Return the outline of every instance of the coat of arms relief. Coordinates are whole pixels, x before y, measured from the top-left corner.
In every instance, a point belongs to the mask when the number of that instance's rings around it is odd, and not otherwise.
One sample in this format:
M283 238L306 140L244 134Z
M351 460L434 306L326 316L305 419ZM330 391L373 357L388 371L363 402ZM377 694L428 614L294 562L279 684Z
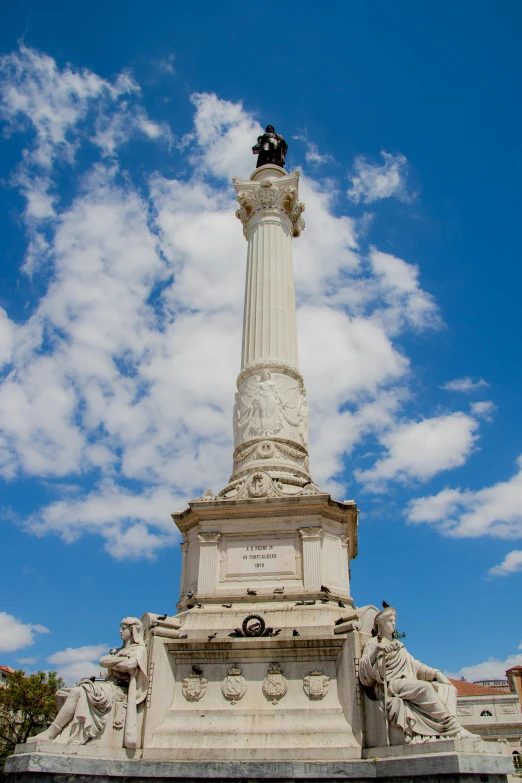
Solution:
M286 678L283 675L281 665L274 663L269 666L267 675L263 682L262 690L267 699L271 700L272 704L276 705L280 699L284 697L287 692L288 687Z
M303 687L306 694L311 700L320 700L324 698L328 690L330 679L322 670L312 670L304 678L303 683Z
M202 676L202 674L193 673L182 680L182 691L185 698L189 701L199 701L204 695L208 684L208 680Z
M243 677L241 668L237 666L234 666L229 669L227 674L222 683L221 688L223 696L234 705L243 697L247 689L247 684L245 678Z

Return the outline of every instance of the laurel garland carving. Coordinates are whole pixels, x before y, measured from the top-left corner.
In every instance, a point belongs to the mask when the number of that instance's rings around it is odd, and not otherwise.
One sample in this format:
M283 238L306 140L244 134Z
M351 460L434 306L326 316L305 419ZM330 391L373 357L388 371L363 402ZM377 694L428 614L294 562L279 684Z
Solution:
M280 461L297 463L300 467L306 471L308 470L308 457L307 453L286 443L265 440L258 443L250 445L243 449L239 448L235 453L233 467L234 473L238 470L246 463L251 460L254 463L260 461L270 460L276 463Z
M238 388L249 376L259 373L263 370L269 370L275 373L282 373L290 376L299 382L301 391L304 391L304 380L299 370L288 363L281 360L271 359L257 359L246 365L241 371L237 379L237 384Z

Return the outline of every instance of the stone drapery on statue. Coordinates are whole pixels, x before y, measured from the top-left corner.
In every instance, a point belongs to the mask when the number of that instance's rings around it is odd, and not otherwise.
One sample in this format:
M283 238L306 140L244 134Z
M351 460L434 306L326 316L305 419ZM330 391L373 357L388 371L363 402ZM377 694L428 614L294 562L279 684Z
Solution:
M288 149L288 145L282 136L276 133L273 125L268 125L264 134L258 137L257 142L252 148L253 154L258 154L257 168L267 164L274 164L281 167L285 167L285 160Z
M123 708L121 718L121 722L118 726L116 717L114 723L116 728L124 728L123 746L127 748L136 748L138 744L137 707L145 700L148 686L146 649L143 639L143 625L139 619L132 617L122 619L120 630L123 646L100 659L99 665L108 670L105 680L101 682L89 679L82 680L75 686L57 691L57 701L64 701L55 720L48 729L36 736L41 739L71 744L84 744L102 734L105 730L109 712L114 705L121 704Z
M376 697L384 701L385 716L390 725L402 728L405 743L425 742L440 739L457 739L475 737L458 723L455 717L456 709L456 692L454 686L439 670L421 663L412 657L401 642L393 638L396 622L396 610L388 606L375 617L374 630L377 635L366 643L360 665L360 679L363 685L373 687Z

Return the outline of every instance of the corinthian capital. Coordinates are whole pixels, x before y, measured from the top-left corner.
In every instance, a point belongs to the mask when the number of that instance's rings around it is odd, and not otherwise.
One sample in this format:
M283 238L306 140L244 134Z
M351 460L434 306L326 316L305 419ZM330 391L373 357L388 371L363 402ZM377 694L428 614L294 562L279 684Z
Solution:
M298 188L300 172L296 170L287 175L280 177L268 177L259 181L232 179L237 195L237 200L240 206L235 215L241 220L245 237L248 238L248 233L253 220L264 215L278 214L284 216L290 223L293 237L299 237L305 225L302 215L306 206L298 199Z

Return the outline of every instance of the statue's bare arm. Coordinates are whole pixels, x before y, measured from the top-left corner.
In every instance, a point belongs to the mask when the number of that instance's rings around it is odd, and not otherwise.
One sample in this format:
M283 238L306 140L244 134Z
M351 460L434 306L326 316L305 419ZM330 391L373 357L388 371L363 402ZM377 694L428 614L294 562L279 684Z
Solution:
M101 657L99 665L105 668L109 668L122 673L131 672L135 670L137 666L136 660L124 655L116 655L111 654Z

